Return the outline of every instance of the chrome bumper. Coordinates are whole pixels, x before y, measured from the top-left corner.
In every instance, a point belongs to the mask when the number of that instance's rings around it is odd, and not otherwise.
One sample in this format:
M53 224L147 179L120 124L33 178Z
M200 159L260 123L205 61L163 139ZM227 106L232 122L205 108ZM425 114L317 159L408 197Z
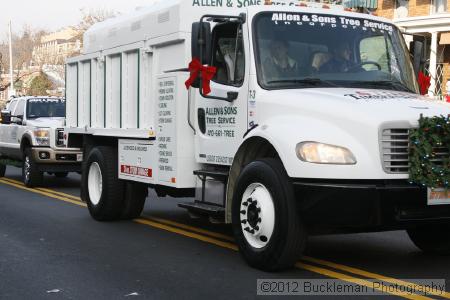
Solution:
M39 163L48 164L80 164L83 160L83 152L80 150L57 149L57 150L51 148L41 147L36 148L32 148L32 156L35 162Z

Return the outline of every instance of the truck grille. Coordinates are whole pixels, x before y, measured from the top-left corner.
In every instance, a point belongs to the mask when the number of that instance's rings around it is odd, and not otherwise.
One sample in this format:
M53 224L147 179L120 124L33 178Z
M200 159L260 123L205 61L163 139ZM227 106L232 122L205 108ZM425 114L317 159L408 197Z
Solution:
M396 128L394 129L384 129L382 132L381 142L383 167L384 171L388 173L399 174L405 174L409 173L409 152L410 148L409 139L409 129L401 128ZM431 160L434 164L438 166L443 164L443 159L449 156L449 149L445 147L437 147L432 150L436 156L435 158Z
M65 147L64 136L64 129L59 128L59 129L56 130L56 135L55 133L56 140L55 142L57 147Z

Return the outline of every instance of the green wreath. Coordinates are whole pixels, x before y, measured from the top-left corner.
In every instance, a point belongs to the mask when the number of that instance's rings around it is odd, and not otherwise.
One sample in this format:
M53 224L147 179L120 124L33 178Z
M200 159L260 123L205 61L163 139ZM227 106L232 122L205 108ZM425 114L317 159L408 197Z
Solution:
M411 183L414 183L431 188L443 188L448 189L450 180L450 157L449 153L450 145L450 114L449 116L429 117L425 117L421 116L419 122L419 127L410 131L410 163L409 174Z

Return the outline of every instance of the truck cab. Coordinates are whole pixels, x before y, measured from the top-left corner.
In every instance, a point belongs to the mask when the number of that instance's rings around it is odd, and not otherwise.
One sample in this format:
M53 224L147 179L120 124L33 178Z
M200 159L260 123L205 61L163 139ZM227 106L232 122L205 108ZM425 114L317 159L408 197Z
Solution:
M2 112L2 123L0 127L0 175L5 176L6 165L22 167L24 185L32 187L42 184L44 171L59 177L65 177L70 172L81 172L82 155L80 149L68 149L63 143L63 128L65 121L65 99L54 97L19 97L13 99Z
M69 143L83 148L86 161L83 165L82 194L92 216L101 221L136 217L141 213L148 185L161 196L195 196L194 202L179 204L192 214L208 216L214 222L221 221L232 224L239 250L251 266L270 271L291 267L304 249L308 235L329 232L354 232L405 229L419 248L425 251L450 252L450 238L446 232L450 224L450 200L446 191L437 192L445 199L438 205L433 205L433 189L411 182L410 132L418 128L420 119L450 115L450 107L419 95L416 75L420 67L420 51L410 52L399 29L387 19L345 11L337 7L309 6L287 1L265 5L261 2L219 1L213 6L204 6L198 1L168 1L130 15L94 26L86 34L85 55L68 61L67 94L70 111L66 130ZM443 166L449 157L448 144L435 148L437 165ZM418 42L411 49L421 49ZM447 236L444 242L438 234Z

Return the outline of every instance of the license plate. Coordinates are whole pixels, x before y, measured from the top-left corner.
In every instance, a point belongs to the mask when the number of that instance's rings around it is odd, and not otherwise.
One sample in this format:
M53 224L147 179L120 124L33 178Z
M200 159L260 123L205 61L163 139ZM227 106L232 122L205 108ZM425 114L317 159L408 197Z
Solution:
M77 162L82 162L83 160L83 154L77 154Z
M450 204L450 190L440 189L434 189L428 188L428 205L443 205Z

